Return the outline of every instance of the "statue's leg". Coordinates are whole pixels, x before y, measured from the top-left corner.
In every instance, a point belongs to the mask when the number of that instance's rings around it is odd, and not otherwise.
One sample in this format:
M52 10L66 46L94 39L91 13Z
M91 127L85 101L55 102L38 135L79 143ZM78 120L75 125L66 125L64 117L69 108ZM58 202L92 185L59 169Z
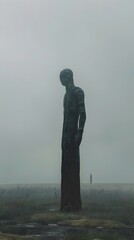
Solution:
M66 145L66 147L63 147L62 152L62 158L61 175L61 211L68 211L70 199L70 172L69 168L70 170L69 155L69 149Z
M71 177L71 182L70 187L71 185L71 192L70 190L71 194L70 194L71 196L71 200L70 198L72 209L73 211L77 211L81 209L81 204L80 187L80 160L79 151L79 147L74 145L71 152L72 159L71 174L70 173Z
M81 209L81 205L80 188L80 165L79 148L74 145L70 145L67 147L62 149L62 160L61 177L62 175L61 184L61 210L64 211L77 211Z

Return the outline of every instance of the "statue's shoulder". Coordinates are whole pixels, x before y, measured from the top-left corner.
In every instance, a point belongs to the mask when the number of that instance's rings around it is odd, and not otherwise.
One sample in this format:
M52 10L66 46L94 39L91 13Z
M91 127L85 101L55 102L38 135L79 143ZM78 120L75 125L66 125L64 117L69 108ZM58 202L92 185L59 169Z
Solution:
M74 94L78 95L82 95L80 94L84 95L84 91L79 87L74 87Z

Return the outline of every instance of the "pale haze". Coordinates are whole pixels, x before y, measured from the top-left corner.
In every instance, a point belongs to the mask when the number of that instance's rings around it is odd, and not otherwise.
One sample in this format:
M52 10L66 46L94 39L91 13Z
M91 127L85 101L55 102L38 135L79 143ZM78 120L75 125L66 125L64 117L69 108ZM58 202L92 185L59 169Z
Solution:
M134 183L134 93L134 26L134 0L128 0L8 0L0 0L0 113L0 183L60 183L61 173L61 141L63 117L63 98L65 91L59 80L59 74L62 69L69 68L73 69L75 85L81 87L85 93L85 101L87 117L81 148L81 183L89 182L90 173L93 173L93 182L102 183Z

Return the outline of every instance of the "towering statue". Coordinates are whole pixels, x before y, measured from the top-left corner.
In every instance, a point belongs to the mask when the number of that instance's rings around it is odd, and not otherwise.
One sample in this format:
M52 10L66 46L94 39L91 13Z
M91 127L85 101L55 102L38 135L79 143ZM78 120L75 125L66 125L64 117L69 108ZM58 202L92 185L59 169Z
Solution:
M82 89L74 85L73 74L72 70L68 69L64 69L60 74L60 80L62 85L66 87L66 92L64 98L64 119L63 123L62 142L62 155L61 178L61 205L60 207L61 211L79 211L81 208L80 184L80 161L79 148L82 138L86 117L85 107L84 100L84 93Z

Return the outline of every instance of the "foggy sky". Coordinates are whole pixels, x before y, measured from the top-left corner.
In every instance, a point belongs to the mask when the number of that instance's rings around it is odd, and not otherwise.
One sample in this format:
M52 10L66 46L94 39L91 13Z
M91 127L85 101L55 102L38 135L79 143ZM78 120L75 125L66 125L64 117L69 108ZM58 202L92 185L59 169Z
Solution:
M61 140L63 116L63 98L65 91L59 80L59 74L61 70L67 67L73 69L75 85L81 87L85 93L85 98L87 117L83 139L81 146L81 182L89 182L89 174L93 173L93 182L119 182L123 183L134 182L134 152L133 148L134 130L134 109L133 104L134 100L134 96L133 92L134 84L133 78L134 74L133 66L134 58L134 29L133 25L134 19L134 0L18 0L0 0L0 112L0 183L31 183L60 182L61 152Z

